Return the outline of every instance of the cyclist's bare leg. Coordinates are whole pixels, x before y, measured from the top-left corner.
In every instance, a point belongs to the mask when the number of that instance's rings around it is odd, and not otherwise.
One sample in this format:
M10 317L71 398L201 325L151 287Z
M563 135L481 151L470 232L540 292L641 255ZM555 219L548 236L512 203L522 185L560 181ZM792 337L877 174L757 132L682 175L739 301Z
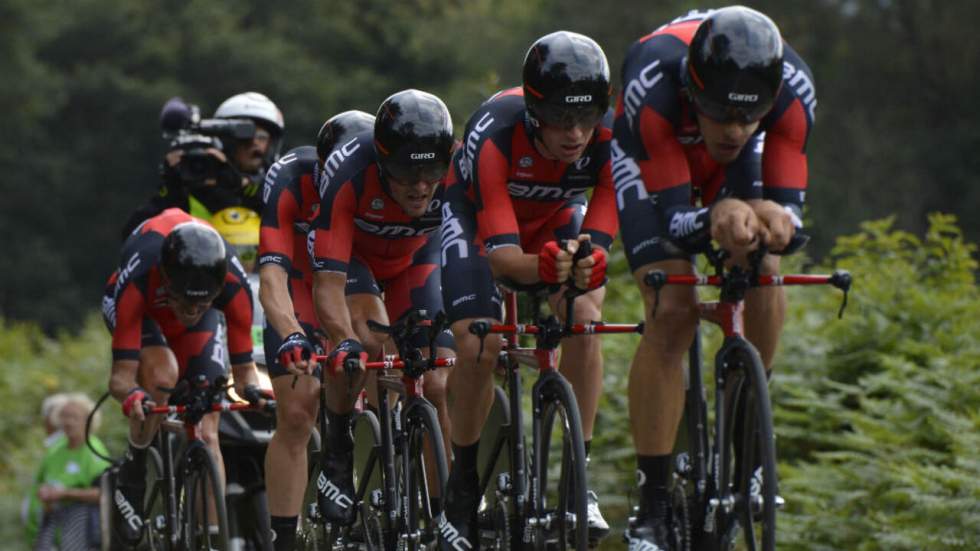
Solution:
M159 405L166 404L169 396L161 388L173 388L177 382L179 370L177 360L170 348L165 345L144 346L140 352L139 369L137 379L141 387L149 393L155 403ZM130 440L136 447L145 447L150 444L158 429L163 417L159 415L150 415L142 422L130 420Z
M632 431L637 455L658 456L672 453L684 404L683 359L693 339L697 319L696 294L692 288L668 286L661 289L656 317L651 317L656 292L642 282L644 277L650 269L660 269L669 274L685 274L693 272L691 262L673 259L648 264L635 271L634 276L642 290L645 310L645 326L643 335L630 369L629 388L629 407Z
M303 496L308 482L308 444L319 406L318 401L319 382L315 377L282 375L272 380L273 389L278 400L276 415L276 430L269 444L265 459L266 485L269 511L272 516L285 517L295 517L301 513Z
M484 340L481 353L481 339L469 332L469 324L477 319L461 319L451 324L457 348L457 364L453 369L449 381L450 397L449 416L452 421L450 433L452 443L461 446L469 446L478 441L484 424L492 406L494 397L493 376L501 346L501 341L498 335L488 335Z
M446 449L447 459L451 459L450 434L451 423L449 414L448 395L448 387L449 375L452 368L439 368L425 373L423 381L423 389L426 399L430 401L436 409ZM444 358L454 357L455 353L451 348L436 347L437 357ZM428 351L423 349L423 355L428 357Z
M449 373L450 369L441 368L425 372L423 380L423 393L436 409L438 419L443 438L444 452L447 458L447 465L451 463L450 422L447 397ZM436 475L428 478L430 492L433 497L437 497L441 494ZM452 357L456 354L450 348L437 347L436 351L437 357L444 358ZM426 447L426 468L429 473L434 472L435 464L431 456L432 450ZM423 351L423 356L428 356L428 351Z
M559 370L572 386L574 391L580 412L584 439L589 442L592 438L593 428L603 383L603 361L601 351L601 338L597 335L569 337L563 341ZM601 320L601 312L605 291L604 287L592 291L576 298L574 304L574 323L585 323ZM558 304L560 292L549 297L553 309L563 321L565 313L564 303Z
M771 370L773 358L775 354L784 320L787 303L783 287L778 286L751 288L746 294L744 315L745 323L745 336L758 350L767 372ZM760 273L767 274L778 274L780 266L780 256L768 255L764 258Z
M219 485L221 489L221 496L223 499L225 484L225 474L224 465L219 443L218 430L220 419L220 412L214 412L204 416L199 427L201 436L205 444L211 453L218 471ZM208 502L209 518L216 519L216 511L214 501L215 496L208 489Z
M383 344L388 337L384 334L371 331L367 326L367 320L373 320L382 324L388 325L388 317L383 303L380 297L367 293L361 293L348 296L347 301L353 327L362 345L368 354L369 360L375 360L382 354ZM365 382L366 374L362 373L353 380L341 371L335 375L328 377L326 397L328 410L336 414L349 414L352 410L356 399Z

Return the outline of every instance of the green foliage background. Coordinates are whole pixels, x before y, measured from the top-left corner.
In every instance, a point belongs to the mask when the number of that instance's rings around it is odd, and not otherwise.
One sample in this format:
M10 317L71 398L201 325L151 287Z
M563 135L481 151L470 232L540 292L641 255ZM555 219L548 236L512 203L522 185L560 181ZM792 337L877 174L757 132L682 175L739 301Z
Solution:
M922 550L975 549L980 545L980 328L980 296L976 283L976 246L965 241L952 216L934 214L924 238L894 228L891 218L863 224L860 232L839 239L828 263L809 266L807 272L849 269L856 278L845 316L838 321L839 293L827 288L789 288L790 306L772 383L782 495L789 503L780 516L780 549ZM40 402L49 392L80 389L98 397L107 385L109 337L97 318L91 315L78 336L47 337L34 325L10 322L0 326L0 353L6 369L0 370L0 411L5 421L0 430L0 519L0 549L18 549L17 510L41 453ZM596 426L591 476L610 520L618 531L624 528L635 465L627 415L626 380L637 337L611 336L604 341L605 389ZM640 320L642 302L628 275L624 257L614 255L606 312L607 320ZM114 451L123 450L125 423L114 402L108 402L102 435ZM712 351L719 335L707 328L706 352ZM785 271L794 271L808 260L791 258ZM603 549L620 549L616 532Z

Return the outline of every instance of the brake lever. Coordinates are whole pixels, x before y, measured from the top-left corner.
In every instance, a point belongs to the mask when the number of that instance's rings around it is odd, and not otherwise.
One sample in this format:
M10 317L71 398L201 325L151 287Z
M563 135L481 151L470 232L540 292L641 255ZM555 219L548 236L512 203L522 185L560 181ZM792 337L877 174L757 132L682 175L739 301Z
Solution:
M852 281L852 277L850 273L844 270L837 270L832 275L830 280L831 284L843 292L842 302L838 312L838 319L842 319L843 314L848 302L848 296Z

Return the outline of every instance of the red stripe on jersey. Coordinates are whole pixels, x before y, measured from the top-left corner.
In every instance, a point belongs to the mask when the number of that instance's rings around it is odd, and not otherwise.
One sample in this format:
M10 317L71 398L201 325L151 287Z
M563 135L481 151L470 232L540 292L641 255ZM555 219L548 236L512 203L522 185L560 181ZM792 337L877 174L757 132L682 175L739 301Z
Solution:
M252 305L248 299L248 294L244 286L248 285L248 281L242 282L229 271L225 281L226 285L231 284L242 284L232 299L222 310L225 315L228 331L228 348L231 357L250 353L253 349L251 334L252 318Z
M665 35L670 35L676 37L685 44L690 44L694 34L702 20L695 20L687 21L667 26L659 29L639 39L640 44L656 36Z
M204 221L193 217L184 211L177 208L170 208L165 210L160 214L150 219L140 227L140 235L151 232L155 232L166 236L177 225L184 222L193 221L201 222L207 224Z
M141 347L141 340L142 322L145 311L145 299L138 287L130 282L125 287L116 302L116 318L112 338L112 350L117 351L139 351Z
M478 232L481 240L504 234L520 234L511 198L507 188L507 177L509 173L509 161L493 141L489 139L484 141L478 154L478 190L480 197L481 208L477 213Z
M683 146L678 142L673 125L652 107L646 105L641 109L639 134L642 138L647 160L638 162L647 192L657 192L691 182L691 175Z
M203 353L206 345L214 336L214 331L195 331L185 333L179 336L170 347L174 354L180 367L179 376L183 376L189 365L190 359Z
M357 205L357 200L353 183L349 181L343 184L334 197L330 207L330 227L316 229L314 248L316 258L324 258L349 263L355 227L354 222L354 216Z
M797 97L777 121L766 130L765 147L762 161L763 179L766 187L806 189L808 181L808 168L806 155L803 149L806 143L808 126L806 116L801 102Z
M512 87L514 88L507 89L500 92L494 96L494 99L510 96L522 96L523 98L524 93L522 87ZM528 87L533 93L538 94L538 92Z
M611 171L612 162L610 158L599 172L599 179L588 204L588 209L582 226L581 233L591 230L604 233L612 238L617 235L619 224L616 202L616 194ZM601 130L608 132L607 128Z
M260 232L259 255L270 254L276 254L288 257L292 263L294 251L294 231L293 223L300 218L300 207L292 193L286 188L280 193L276 206L276 217L277 227L262 226Z

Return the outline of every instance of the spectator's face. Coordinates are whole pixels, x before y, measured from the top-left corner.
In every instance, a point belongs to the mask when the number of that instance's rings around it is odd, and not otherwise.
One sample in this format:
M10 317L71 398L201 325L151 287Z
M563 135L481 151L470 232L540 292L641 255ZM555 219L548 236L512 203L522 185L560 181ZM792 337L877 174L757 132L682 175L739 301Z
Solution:
M234 151L233 161L240 172L248 174L253 174L258 172L262 167L265 157L269 150L272 138L270 132L261 126L256 126L256 132L252 139L238 141Z
M68 402L61 408L60 415L60 420L62 424L62 429L69 440L72 444L83 442L84 436L85 424L88 412L83 404L75 402Z

